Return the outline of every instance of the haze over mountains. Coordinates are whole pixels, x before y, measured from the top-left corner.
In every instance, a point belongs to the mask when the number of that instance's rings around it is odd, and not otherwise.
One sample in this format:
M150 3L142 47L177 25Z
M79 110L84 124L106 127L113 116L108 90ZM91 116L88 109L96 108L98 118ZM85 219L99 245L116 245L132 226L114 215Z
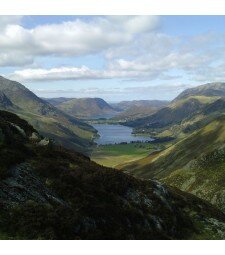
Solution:
M135 100L131 101L123 101L116 104L113 104L113 108L114 107L122 112L118 114L113 117L113 119L118 120L128 121L132 120L151 115L152 114L158 110L164 107L169 103L168 101L158 100Z
M169 101L157 100L133 100L131 101L122 101L118 103L116 103L110 104L115 108L116 108L121 111L124 110L128 110L129 108L134 106L139 107L148 107L157 108L165 106L169 103Z
M66 98L60 97L62 98L43 98L48 102L65 112L69 114L78 118L85 119L91 118L95 119L100 118L112 118L116 120L120 119L125 120L135 119L139 117L148 115L168 104L168 101L154 100L140 100L126 101L122 101L118 103L108 103L104 100L100 98Z

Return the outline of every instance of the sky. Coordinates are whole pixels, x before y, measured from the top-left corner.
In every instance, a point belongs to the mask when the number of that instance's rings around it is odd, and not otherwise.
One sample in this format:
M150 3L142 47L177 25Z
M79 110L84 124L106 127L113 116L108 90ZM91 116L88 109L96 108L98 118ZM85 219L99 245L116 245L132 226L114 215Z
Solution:
M185 89L191 87L210 82L220 82L225 81L225 16L0 16L0 75L13 80L19 81L39 96L44 97L100 97L111 102L139 99L150 99L171 100Z

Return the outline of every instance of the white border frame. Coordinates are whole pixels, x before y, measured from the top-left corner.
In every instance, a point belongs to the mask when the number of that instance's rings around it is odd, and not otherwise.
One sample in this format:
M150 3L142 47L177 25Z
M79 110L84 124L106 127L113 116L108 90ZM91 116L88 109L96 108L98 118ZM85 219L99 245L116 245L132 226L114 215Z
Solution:
M129 15L206 15L225 15L225 0L132 0L34 0L2 0L0 7L0 15ZM80 241L0 241L1 247L1 252L4 254L28 255L53 254L67 255L74 254L98 254L111 255L122 254L135 255L139 254L143 255L148 254L180 255L201 254L220 254L224 246L224 241L167 241L163 242L159 241Z
M2 0L0 7L0 15L76 15L113 15L129 15L145 15L195 15L225 15L225 5L224 0Z

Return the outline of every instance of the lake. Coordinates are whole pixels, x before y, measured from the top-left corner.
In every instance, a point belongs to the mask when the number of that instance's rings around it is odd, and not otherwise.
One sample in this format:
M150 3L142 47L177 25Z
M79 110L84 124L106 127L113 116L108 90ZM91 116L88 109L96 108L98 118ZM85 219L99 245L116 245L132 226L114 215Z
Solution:
M125 126L121 125L105 124L93 124L95 125L91 125L97 130L98 130L98 134L101 136L98 138L96 138L95 142L99 145L113 144L118 143L126 142L128 143L132 141L142 141L140 142L148 141L152 141L153 139L149 137L138 135L133 135L132 132L132 128Z

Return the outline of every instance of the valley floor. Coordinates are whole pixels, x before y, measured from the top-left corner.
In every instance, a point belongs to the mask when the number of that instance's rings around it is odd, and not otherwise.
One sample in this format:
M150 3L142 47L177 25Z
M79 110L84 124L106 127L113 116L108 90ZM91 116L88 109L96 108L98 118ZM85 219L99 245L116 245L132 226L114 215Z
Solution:
M104 145L100 145L94 149L94 150L91 156L91 159L97 163L104 166L116 168L118 164L119 165L125 162L127 163L130 162L140 159L147 156L154 151L159 149L160 148L158 145L146 143L131 143L127 144L120 144Z

